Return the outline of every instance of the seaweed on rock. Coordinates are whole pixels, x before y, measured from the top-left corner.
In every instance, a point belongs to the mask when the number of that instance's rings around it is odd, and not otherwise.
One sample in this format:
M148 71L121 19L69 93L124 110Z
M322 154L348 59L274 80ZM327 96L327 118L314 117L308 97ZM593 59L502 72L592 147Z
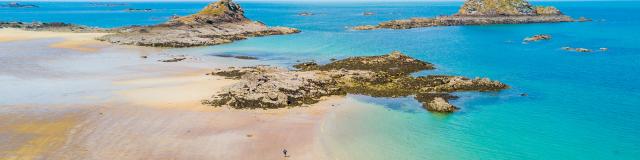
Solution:
M420 101L427 110L438 112L453 112L458 108L449 104L448 100L457 98L449 93L460 91L499 91L509 87L505 84L485 78L470 79L458 76L434 75L414 77L410 74L422 70L435 69L432 64L415 59L398 52L393 52L387 55L355 57L339 60L323 65L312 62L303 63L295 65L298 70L288 70L276 67L265 66L219 69L209 74L241 80L239 82L219 92L210 99L204 100L203 103L215 106L228 106L239 109L248 108L261 108L265 109L297 106L316 103L323 97L334 95L361 94L376 97L402 97L416 95L416 100Z

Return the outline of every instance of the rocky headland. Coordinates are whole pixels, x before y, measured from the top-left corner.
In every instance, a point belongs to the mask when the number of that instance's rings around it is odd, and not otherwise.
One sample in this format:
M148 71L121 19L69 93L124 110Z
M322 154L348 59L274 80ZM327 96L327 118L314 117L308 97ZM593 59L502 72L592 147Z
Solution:
M367 25L354 27L351 29L358 30L393 29L407 29L424 27L445 26L476 25L501 24L512 24L543 23L570 22L574 21L571 17L564 15L561 11L554 7L550 6L533 6L524 0L467 0L462 6L456 14L449 16L440 16L433 18L414 18L403 20L394 20L380 23L377 25Z
M117 44L159 47L187 47L213 45L228 43L238 40L242 40L251 37L274 35L291 34L301 32L297 29L284 27L269 27L260 22L252 21L244 16L244 12L240 5L229 0L222 0L210 4L198 13L187 16L175 18L165 23L152 26L135 26L118 29L117 33L98 38L101 40Z
M414 96L428 111L443 112L453 112L459 109L448 103L449 100L458 98L451 92L464 91L499 91L509 87L505 84L485 78L478 78L472 79L458 76L434 75L415 77L410 74L420 71L434 69L434 65L407 56L399 52L394 52L387 55L376 56L354 57L336 61L323 65L312 62L298 64L293 67L298 70L290 70L282 68L269 66L218 69L208 75L221 76L239 80L239 82L215 94L211 99L203 100L203 104L215 106L228 106L239 109L269 109L298 106L317 103L321 98L334 95L359 94L377 97L397 97Z

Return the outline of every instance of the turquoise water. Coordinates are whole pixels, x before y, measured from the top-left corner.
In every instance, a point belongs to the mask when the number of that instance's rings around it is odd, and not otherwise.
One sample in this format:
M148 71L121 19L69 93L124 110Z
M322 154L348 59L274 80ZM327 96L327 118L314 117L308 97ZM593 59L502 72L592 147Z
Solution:
M572 17L586 16L595 22L577 23L441 27L401 30L350 31L345 27L402 18L434 16L455 13L461 2L353 3L268 3L242 2L247 17L269 24L295 27L304 31L300 34L257 38L219 46L172 50L176 52L198 54L233 53L255 56L282 65L289 65L298 60L317 60L325 63L330 58L340 58L357 55L377 55L397 50L437 65L438 69L420 74L448 74L475 77L486 77L508 83L513 89L497 93L460 93L461 99L452 102L463 109L456 114L444 115L426 112L411 98L389 99L350 95L349 101L366 104L330 118L330 122L338 122L326 127L328 136L323 136L331 156L342 159L634 159L640 159L640 71L640 14L631 14L640 10L640 2L534 2L534 4L553 5ZM16 9L0 8L0 20L35 21L59 21L104 27L161 23L173 14L186 15L197 11L207 3L132 3L128 6L114 7L95 7L85 3L55 3L33 2L42 8ZM554 40L527 44L520 43L524 37L542 33L553 35ZM596 50L602 46L610 49L606 52L583 53L567 52L560 49L565 46L590 48ZM122 11L127 8L153 8L153 12L130 13ZM315 16L304 17L295 15L303 11L315 12ZM364 11L376 12L376 16L361 16ZM520 93L528 93L528 97L519 97Z

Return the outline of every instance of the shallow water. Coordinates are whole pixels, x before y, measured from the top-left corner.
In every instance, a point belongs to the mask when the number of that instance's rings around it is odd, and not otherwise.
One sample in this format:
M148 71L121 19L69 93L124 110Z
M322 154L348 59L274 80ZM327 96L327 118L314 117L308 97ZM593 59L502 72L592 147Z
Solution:
M575 17L583 16L593 18L594 22L578 23L441 27L401 30L351 31L345 27L403 18L434 16L455 13L461 2L381 3L255 3L243 2L247 17L272 25L290 26L303 30L301 34L256 38L218 46L168 50L173 53L204 55L220 53L232 53L259 57L268 62L287 66L298 60L317 60L325 63L330 58L342 58L350 56L383 54L396 50L435 64L438 69L420 74L447 74L489 78L509 84L513 88L499 93L459 93L462 99L452 102L462 108L461 112L449 115L429 113L421 109L420 104L410 98L383 99L352 95L348 98L355 103L363 103L329 119L322 138L330 155L340 159L637 159L640 155L640 80L640 30L640 15L630 14L640 9L640 2L534 2L534 4L554 5L568 15ZM42 7L34 9L14 9L0 8L0 20L39 21L59 21L104 27L153 24L164 21L173 14L184 15L198 11L206 3L132 3L128 6L116 7L94 7L86 3L53 3L33 2ZM526 44L520 43L524 37L542 33L553 35L553 40ZM596 50L601 47L609 48L608 52L579 53L562 51L563 46L590 48ZM133 13L123 12L127 8L151 8L155 11ZM317 15L305 17L295 15L303 11L313 12ZM361 16L364 11L376 12L375 16ZM520 93L528 93L528 97L519 97Z

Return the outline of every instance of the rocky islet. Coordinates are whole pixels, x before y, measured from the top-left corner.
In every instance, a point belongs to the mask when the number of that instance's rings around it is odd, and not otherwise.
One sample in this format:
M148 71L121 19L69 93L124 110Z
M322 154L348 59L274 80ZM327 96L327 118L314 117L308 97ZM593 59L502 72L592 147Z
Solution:
M336 61L323 65L312 63L304 63L293 66L299 70L288 70L283 68L268 66L263 66L219 69L209 74L226 77L239 80L239 82L217 93L210 99L203 100L204 104L215 106L228 106L239 109L269 109L300 106L306 104L317 103L321 98L334 95L359 94L377 97L398 97L415 96L416 100L420 101L427 110L437 112L452 112L458 110L456 106L449 104L448 100L458 98L450 93L460 91L499 91L509 87L505 84L485 78L472 79L458 76L436 75L414 77L410 74L423 70L435 69L432 64L409 57L399 52L394 52L387 55L375 56L354 57Z
M99 40L105 41L117 44L159 47L187 47L213 45L228 43L238 40L242 40L251 37L274 35L291 34L300 32L300 30L286 27L269 27L260 22L252 21L244 16L244 10L236 3L229 0L222 0L210 4L196 14L182 17L176 17L165 23L151 26L136 26L121 28L114 34L107 35L99 38Z
M476 25L501 24L512 24L543 23L570 22L574 21L571 17L564 15L561 11L554 7L550 6L533 6L524 0L467 0L461 7L456 14L449 16L441 16L433 18L415 18L382 22L377 25L371 25L357 26L351 29L356 30L395 29L407 29L424 27L445 26Z

